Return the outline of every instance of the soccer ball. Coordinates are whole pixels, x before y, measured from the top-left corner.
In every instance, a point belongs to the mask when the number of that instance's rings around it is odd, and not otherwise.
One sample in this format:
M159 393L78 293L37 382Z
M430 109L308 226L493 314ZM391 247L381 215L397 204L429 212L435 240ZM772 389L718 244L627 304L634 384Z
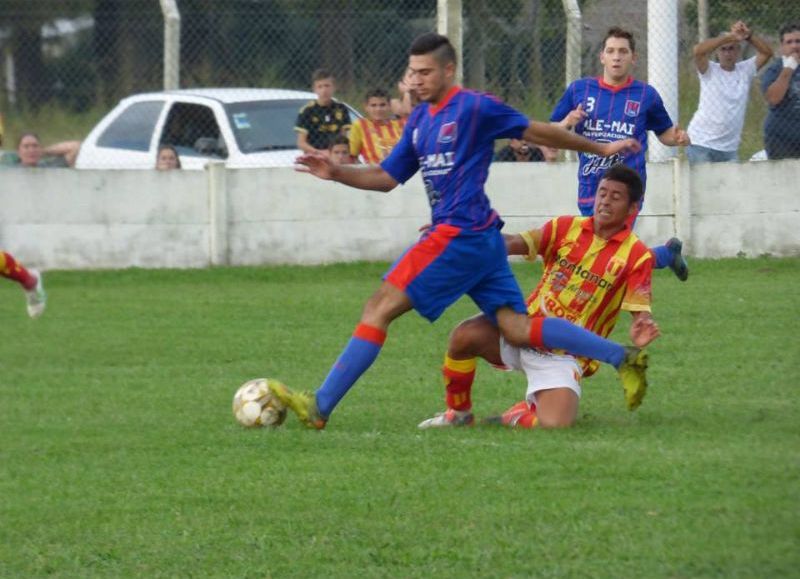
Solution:
M243 384L236 392L233 399L233 413L237 421L245 427L261 427L265 426L276 427L283 423L287 414L287 408L273 395L269 385L278 382L272 379L260 378L251 380Z

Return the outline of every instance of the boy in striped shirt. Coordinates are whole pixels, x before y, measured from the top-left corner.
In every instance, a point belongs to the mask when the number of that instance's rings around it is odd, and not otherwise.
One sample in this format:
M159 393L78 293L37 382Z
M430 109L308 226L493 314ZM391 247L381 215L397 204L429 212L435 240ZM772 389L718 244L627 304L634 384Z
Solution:
M559 317L605 338L612 332L621 310L630 311L633 317L629 338L636 347L643 348L659 336L659 330L650 312L652 254L630 229L629 217L635 213L643 193L643 184L636 171L619 164L607 170L600 182L594 200L593 217L564 216L553 219L541 228L505 237L509 255L524 255L530 261L542 256L544 271L538 284L527 300L528 314L534 324ZM518 427L567 427L575 422L581 393L580 378L594 373L600 367L597 361L575 356L561 350L513 346L503 338L494 324L481 314L459 324L451 335L443 370L446 386L446 411L422 422L420 428L469 425L474 421L471 409L471 391L478 356L497 367L525 372L528 382L525 400L515 405L501 416L487 421ZM628 410L636 410L646 391L624 388Z
M360 158L363 163L370 164L378 164L386 158L399 140L403 132L404 121L400 119L390 119L390 102L388 93L382 89L377 88L367 93L365 104L366 118L357 119L351 127L349 136L350 144L350 155L356 159Z

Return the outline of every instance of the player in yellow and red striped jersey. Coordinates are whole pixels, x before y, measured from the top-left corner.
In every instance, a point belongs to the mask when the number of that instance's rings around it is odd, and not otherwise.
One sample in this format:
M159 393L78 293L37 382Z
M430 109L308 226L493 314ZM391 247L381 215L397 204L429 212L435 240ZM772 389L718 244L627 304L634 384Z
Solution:
M402 136L405 121L401 119L390 119L391 112L389 94L382 89L374 89L367 93L365 104L366 118L357 119L350 128L349 138L350 142L350 153L353 158L360 158L365 164L378 164L386 158Z
M593 217L565 216L555 218L541 228L505 237L509 255L525 255L530 261L542 256L544 268L540 281L528 299L528 314L534 321L560 317L604 337L611 333L621 310L630 311L634 318L630 333L631 341L641 349L659 336L659 330L650 313L653 255L631 230L629 217L636 211L643 192L641 179L633 169L618 165L609 170L598 185ZM568 352L514 347L505 342L494 324L482 314L462 322L452 333L443 369L445 379L447 410L421 423L420 428L471 424L474 420L471 411L471 391L478 356L498 367L522 371L527 375L528 385L525 401L515 405L502 415L488 421L519 427L569 427L576 419L581 390L580 379L595 372L599 364L595 361L572 356ZM644 394L643 390L624 392L630 410L637 408Z
M0 276L20 284L26 296L28 315L33 318L39 317L44 311L46 303L46 295L43 286L42 277L41 273L36 270L26 268L9 253L0 250Z

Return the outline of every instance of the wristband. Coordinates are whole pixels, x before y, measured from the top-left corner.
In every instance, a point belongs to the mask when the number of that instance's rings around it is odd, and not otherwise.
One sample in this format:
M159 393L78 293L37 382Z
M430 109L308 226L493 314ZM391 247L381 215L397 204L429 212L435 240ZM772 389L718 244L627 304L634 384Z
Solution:
M792 70L796 70L798 66L798 61L792 56L783 56L782 59L783 67L788 68Z

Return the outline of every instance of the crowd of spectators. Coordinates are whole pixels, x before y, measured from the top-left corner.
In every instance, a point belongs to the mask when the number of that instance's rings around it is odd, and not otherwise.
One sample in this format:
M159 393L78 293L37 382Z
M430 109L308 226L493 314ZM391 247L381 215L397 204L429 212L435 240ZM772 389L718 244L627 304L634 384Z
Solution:
M728 31L694 45L693 59L700 85L699 103L686 131L690 141L686 151L690 163L737 161L752 80L761 72L761 89L768 109L763 129L765 157L769 159L800 158L800 22L788 23L779 30L780 47L776 59L768 42L749 28L745 22L737 21ZM409 78L404 76L397 84L397 96L392 98L384 89L376 87L368 92L364 101L365 118L352 119L348 107L335 99L336 80L330 71L319 69L312 74L311 85L316 97L299 111L294 128L297 134L297 147L304 152L324 151L341 163L379 163L386 158L401 136L405 121L418 102ZM25 132L19 136L15 150L0 155L0 167L73 167L79 150L81 141L64 141L45 147L35 133ZM512 139L497 150L494 160L500 162L552 162L558 160L558 150ZM164 170L182 168L175 147L160 146L153 167ZM743 53L747 46L754 48L754 55L742 60ZM3 137L2 116L0 118L0 145Z

